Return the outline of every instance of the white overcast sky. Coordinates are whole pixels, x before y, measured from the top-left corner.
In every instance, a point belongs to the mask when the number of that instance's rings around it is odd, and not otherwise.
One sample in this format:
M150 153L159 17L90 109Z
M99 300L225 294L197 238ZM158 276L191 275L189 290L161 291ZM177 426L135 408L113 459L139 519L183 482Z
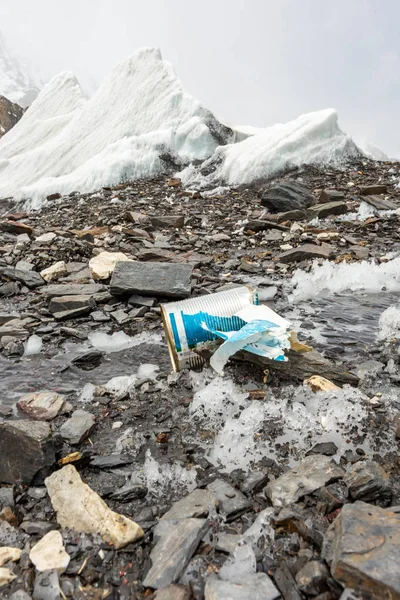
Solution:
M19 0L15 2L0 0L0 28L12 50L29 59L45 80L62 70L74 71L85 90L93 89L116 63L130 55L141 45L161 47L164 58L172 63L185 88L219 117L236 124L264 126L289 120L305 112L331 107L338 109L341 128L359 139L363 137L378 145L390 155L400 157L400 0L216 0Z

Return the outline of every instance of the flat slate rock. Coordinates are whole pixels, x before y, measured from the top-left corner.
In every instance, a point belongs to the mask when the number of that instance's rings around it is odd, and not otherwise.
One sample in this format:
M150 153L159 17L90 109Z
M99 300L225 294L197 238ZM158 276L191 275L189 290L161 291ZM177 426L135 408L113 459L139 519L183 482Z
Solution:
M187 264L173 263L158 263L154 262L150 263L132 262L118 262L111 277L110 290L113 295L125 295L135 293L152 296L157 296L176 298L185 298L191 295L191 278L193 267Z
M266 488L266 492L274 507L281 507L288 506L307 494L311 493L328 483L343 478L344 472L331 458L321 455L312 455L303 459L298 466L285 473L275 480L271 481Z
M280 262L286 263L297 262L311 258L321 258L328 259L332 256L333 252L333 248L326 245L320 246L313 244L304 244L298 247L288 250L284 252L278 256Z
M374 184L372 185L360 186L360 194L365 196L366 195L384 194L387 193L387 185L385 184Z
M93 296L102 292L106 292L108 287L102 284L89 283L87 284L51 284L39 291L50 298L61 296Z
M253 220L248 222L245 226L245 230L250 230L256 232L258 232L272 229L276 229L282 231L288 231L289 228L279 224L277 221L259 220Z
M325 189L321 191L321 192L318 203L321 204L327 203L335 201L344 201L345 197L344 192L332 189Z
M295 210L303 210L313 205L315 201L313 195L308 188L303 185L296 182L288 181L266 189L260 193L261 205L276 213L281 212L285 212Z
M72 415L60 428L60 434L64 440L71 444L75 445L78 444L88 437L95 424L95 419L94 415L81 409L79 409L74 411Z
M241 582L237 583L230 581L225 581L213 574L208 577L206 581L205 592L205 600L274 600L280 597L280 593L274 585L266 573L253 573L243 577Z
M34 271L28 271L19 269L15 269L11 267L0 267L0 275L2 275L13 281L17 281L21 283L31 289L37 288L45 285L46 281L42 278L40 274Z
M90 295L66 295L64 296L59 296L51 299L49 305L49 311L53 314L58 314L66 312L75 311L89 311L96 307L96 303Z
M210 508L214 507L219 503L214 493L205 489L197 489L174 504L171 508L161 519L177 519L199 517L203 517L208 515Z
M102 469L117 468L115 467L123 466L128 464L132 464L133 458L128 455L122 454L123 455L116 454L111 455L101 455L92 457L90 461L90 466Z
M336 216L344 214L348 212L348 208L346 202L342 201L334 201L315 205L308 209L307 214L308 218L312 219L315 218L323 219L329 216L334 215Z
M380 210L394 210L399 207L397 206L392 202L391 201L376 195L370 195L366 197L366 198L362 200L375 208L375 209Z
M55 454L49 425L44 422L28 420L17 420L9 422L0 423L0 483L19 484L24 483L28 485L42 468L52 466L55 461Z
M185 568L186 565L195 552L200 541L206 532L209 526L206 520L202 519L191 519L171 520L160 521L155 529L154 534L157 541L150 555L152 565L143 582L143 586L158 589L163 588L178 581Z
M392 495L389 479L389 476L379 464L373 461L360 461L348 467L343 479L349 489L350 495L353 500L362 500L366 502L376 502L383 506L387 506L390 502Z
M236 489L228 483L221 479L218 479L208 485L207 489L215 495L219 503L219 508L221 512L225 513L228 518L239 513L248 508L251 503L242 492Z
M332 576L345 587L353 589L363 597L396 599L400 598L400 570L399 566L400 546L400 515L385 509L358 501L353 504L346 504L328 531L323 545L322 556L330 564Z

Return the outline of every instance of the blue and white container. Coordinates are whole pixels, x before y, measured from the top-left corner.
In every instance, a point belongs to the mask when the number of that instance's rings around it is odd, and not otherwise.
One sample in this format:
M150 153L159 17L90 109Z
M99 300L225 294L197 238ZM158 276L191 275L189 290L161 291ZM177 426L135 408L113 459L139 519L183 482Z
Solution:
M248 305L258 305L257 293L247 286L241 286L227 291L161 305L161 311L167 342L174 371L179 371L185 368L195 369L201 367L204 361L193 351L198 345L208 341L219 339L219 337L210 330L227 331L238 331L243 325L243 320L234 315Z

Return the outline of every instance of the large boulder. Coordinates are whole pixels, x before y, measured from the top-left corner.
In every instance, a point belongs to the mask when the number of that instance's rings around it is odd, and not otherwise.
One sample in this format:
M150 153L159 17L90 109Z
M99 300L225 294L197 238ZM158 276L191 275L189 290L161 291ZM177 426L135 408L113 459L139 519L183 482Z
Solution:
M261 201L261 205L269 209L270 212L279 213L296 210L303 210L313 205L315 201L314 197L308 188L303 185L296 182L288 181L277 184L278 185L262 190L259 194Z
M0 483L19 484L29 484L42 468L53 466L55 460L55 454L49 425L45 422L25 420L0 423Z

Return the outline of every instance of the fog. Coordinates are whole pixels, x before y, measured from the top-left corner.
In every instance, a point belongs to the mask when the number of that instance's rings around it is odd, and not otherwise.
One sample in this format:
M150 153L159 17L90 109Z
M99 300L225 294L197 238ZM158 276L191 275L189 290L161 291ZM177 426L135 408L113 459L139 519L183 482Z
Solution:
M378 145L390 156L400 157L400 127L399 123L400 89L400 4L394 0L337 0L333 4L317 0L219 0L196 2L178 0L137 2L133 0L71 0L67 2L50 0L7 2L0 2L0 28L12 50L27 59L35 72L45 81L63 69L73 71L87 92L91 93L110 69L140 46L159 46L165 59L172 63L186 89L223 120L236 124L265 126L291 119L302 113L329 107L338 110L340 127L358 140L365 139Z

